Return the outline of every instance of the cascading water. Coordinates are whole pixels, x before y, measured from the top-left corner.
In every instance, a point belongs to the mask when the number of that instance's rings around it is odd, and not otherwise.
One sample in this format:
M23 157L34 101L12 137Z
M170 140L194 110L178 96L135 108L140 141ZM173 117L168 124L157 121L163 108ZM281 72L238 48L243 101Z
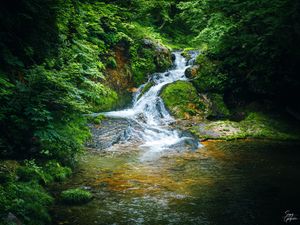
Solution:
M180 52L174 52L175 57L174 68L168 71L161 73L157 73L152 76L146 84L140 86L133 99L132 107L128 109L103 113L106 117L127 119L131 124L128 128L126 134L126 140L132 139L137 140L141 143L140 147L145 150L141 158L143 160L152 160L159 157L163 152L167 151L178 150L180 145L183 146L189 143L195 143L194 138L189 135L185 135L180 131L172 129L167 125L175 121L174 119L165 108L163 101L159 95L163 87L168 84L180 80L187 80L184 74L185 70L191 65L197 55L198 54L192 54L192 59L188 61L182 56ZM141 96L142 89L150 82L153 84L151 88ZM197 148L200 145L197 141L193 148Z

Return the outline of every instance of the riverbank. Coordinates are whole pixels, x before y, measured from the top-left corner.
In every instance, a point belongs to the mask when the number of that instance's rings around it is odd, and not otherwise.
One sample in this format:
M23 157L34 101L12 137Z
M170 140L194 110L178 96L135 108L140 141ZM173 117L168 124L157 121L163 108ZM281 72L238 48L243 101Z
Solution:
M198 137L200 141L209 140L226 140L245 139L249 138L260 139L281 140L286 141L300 141L300 135L299 122L293 119L280 116L272 116L268 114L261 112L248 112L244 119L240 121L226 120L217 120L213 121L205 120L200 121L190 120L177 120L175 127L188 131L192 133Z

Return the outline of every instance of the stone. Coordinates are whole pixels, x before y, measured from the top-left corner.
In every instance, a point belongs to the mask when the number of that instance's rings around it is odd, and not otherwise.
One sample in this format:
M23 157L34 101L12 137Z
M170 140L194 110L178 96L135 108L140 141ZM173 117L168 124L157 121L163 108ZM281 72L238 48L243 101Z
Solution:
M192 79L196 77L200 67L199 65L196 65L192 66L186 69L185 72L185 76L190 79Z

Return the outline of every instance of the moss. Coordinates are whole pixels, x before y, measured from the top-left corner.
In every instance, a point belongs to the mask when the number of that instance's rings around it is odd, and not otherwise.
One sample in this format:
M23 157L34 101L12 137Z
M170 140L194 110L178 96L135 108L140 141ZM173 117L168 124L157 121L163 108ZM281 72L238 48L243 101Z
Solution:
M250 112L246 118L239 123L242 127L244 132L251 136L259 138L268 138L282 140L299 140L300 136L300 131L293 126L290 122L284 120L262 112Z
M218 139L229 140L247 138L262 138L266 139L300 141L300 130L294 125L289 122L273 116L269 114L261 112L249 112L245 119L239 122L231 121L227 120L223 121L206 122L200 126L195 126L189 129L194 133L201 139Z
M96 124L100 124L103 119L105 119L105 116L100 114L100 115L88 117L88 122L91 123Z
M220 119L225 118L230 116L230 112L224 102L223 97L222 95L215 93L210 93L208 96L211 102L211 106L209 111L208 114L208 118L211 119Z
M130 47L131 64L131 68L133 76L134 83L138 86L145 82L148 76L149 75L155 72L160 72L166 70L172 64L170 51L160 43L153 41L149 39L144 39Z
M131 58L131 67L133 76L133 80L136 85L138 86L142 84L146 79L148 74L155 71L154 56L154 52L150 49L143 49L141 45L142 44L136 44L132 46L131 46L130 50Z
M187 59L187 60L191 59L191 56L189 52L195 50L194 48L186 48L182 51L181 55Z
M163 90L161 94L161 96L167 108L175 117L180 118L187 118L187 119L191 116L199 115L203 114L203 110L206 106L201 102L196 90L193 85L189 82L183 81L178 81L173 83L166 86Z
M89 192L88 191L77 188L76 189L72 189L66 190L61 193L61 199L64 203L71 204L81 204L89 202L92 198L92 194Z
M150 90L151 87L155 85L156 84L152 81L151 81L147 83L142 90L139 96L138 95L138 99L142 97L146 92Z

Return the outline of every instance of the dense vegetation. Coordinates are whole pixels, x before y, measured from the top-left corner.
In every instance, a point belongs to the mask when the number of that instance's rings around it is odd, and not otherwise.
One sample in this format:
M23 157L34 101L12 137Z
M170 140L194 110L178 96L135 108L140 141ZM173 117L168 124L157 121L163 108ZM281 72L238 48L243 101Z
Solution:
M165 89L165 95L171 95L166 105L172 105L173 92L180 92L182 96L193 94L193 103L184 102L183 107L189 104L192 116L204 107L197 100L197 93L207 93L221 103L222 107L217 113L213 113L214 117L228 116L228 111L222 100L232 108L257 100L267 100L296 115L298 114L299 82L300 4L297 0L218 0L214 1L204 0L118 0L110 1L76 0L5 0L0 2L0 131L0 154L2 158L20 160L9 173L4 172L12 166L4 164L0 169L1 184L0 189L0 219L5 218L11 212L27 224L44 224L50 221L46 208L51 204L52 198L43 190L42 186L55 180L64 180L70 173L70 169L74 164L77 155L90 135L87 126L88 118L82 115L92 112L104 111L123 106L130 100L130 90L144 82L151 73L164 70L170 66L171 58L168 48L178 49L188 47L202 50L197 60L198 66L192 76L192 84L181 83ZM180 117L185 117L183 112L179 110Z
M298 1L291 0L259 1L236 0L232 1L219 0L215 1L200 1L196 0L179 3L179 7L183 10L182 14L191 28L197 35L193 40L196 43L201 45L204 52L198 59L198 63L203 67L200 71L194 82L199 91L212 91L225 93L226 97L236 103L237 100L252 101L256 99L269 99L279 102L282 107L288 106L296 108L298 104L291 99L299 97L299 80L298 76L299 68L299 58L300 27L298 22L300 18L300 6Z

